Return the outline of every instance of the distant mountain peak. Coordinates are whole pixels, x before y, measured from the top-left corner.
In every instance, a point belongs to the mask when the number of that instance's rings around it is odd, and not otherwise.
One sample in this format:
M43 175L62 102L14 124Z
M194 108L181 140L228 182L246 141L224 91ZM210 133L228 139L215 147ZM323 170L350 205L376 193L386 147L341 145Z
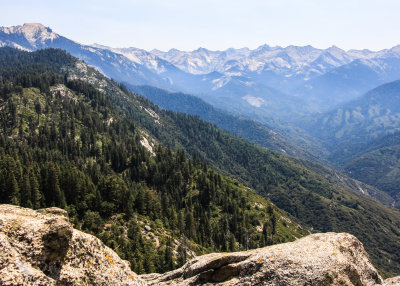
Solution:
M52 30L49 28L44 26L43 24L39 23L24 23L22 27L24 28L22 29L33 29L42 30L42 31L47 29Z
M399 45L392 47L391 50L393 52L400 53L400 45Z
M157 49L153 49L149 52L155 54L160 53L164 53L164 51Z
M42 41L46 40L51 39L51 40L56 38L59 37L58 34L54 33L49 27L45 27L45 26L39 23L26 23L21 27L20 31L24 34L27 39L36 40L42 40Z
M29 43L34 48L38 48L38 44L43 44L47 41L52 41L60 36L54 32L50 28L43 25L39 23L26 23L18 26L4 27L0 27L0 32L7 34L14 34L23 36Z
M273 47L272 47L267 44L264 44L260 46L255 49L257 51L262 51L260 50L269 51L273 49Z
M329 52L334 51L345 52L344 50L340 48L335 45L332 45L332 46L326 49L326 51L331 51Z
M193 51L194 52L208 52L209 50L205 48L201 47L199 47L199 48Z
M169 52L179 52L181 51L175 48L173 48L168 51Z

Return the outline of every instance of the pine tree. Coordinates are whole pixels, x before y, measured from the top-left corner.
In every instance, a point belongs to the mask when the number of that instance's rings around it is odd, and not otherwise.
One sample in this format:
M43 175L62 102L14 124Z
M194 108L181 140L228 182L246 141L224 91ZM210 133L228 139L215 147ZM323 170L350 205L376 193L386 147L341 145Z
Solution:
M34 209L38 209L41 208L42 204L42 194L39 189L39 184L36 175L32 172L30 172L30 178L31 192L31 196L32 204Z
M21 204L22 206L32 208L33 206L31 200L31 188L29 174L26 174L26 172L23 176L23 186L21 190Z
M172 241L170 237L168 237L165 247L164 254L164 271L168 271L173 269L173 262L172 245Z
M20 200L21 202L19 189L17 181L15 178L13 173L10 173L9 179L10 185L11 194L9 199L10 203L16 205L20 205Z

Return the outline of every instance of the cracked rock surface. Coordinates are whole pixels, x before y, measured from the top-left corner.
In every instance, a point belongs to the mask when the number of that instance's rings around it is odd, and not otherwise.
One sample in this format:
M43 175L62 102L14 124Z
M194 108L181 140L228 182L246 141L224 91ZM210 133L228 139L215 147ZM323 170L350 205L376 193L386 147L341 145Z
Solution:
M117 254L103 244L100 240L93 236L74 229L68 220L67 213L63 210L56 208L45 209L37 211L10 205L0 205L0 285L141 285L147 285L135 273L131 271L127 262L119 258Z
M382 285L391 286L400 285L400 276L383 281L369 260L363 246L359 240L350 234L338 233L313 234L293 242L247 251L232 253L214 253L197 257L191 260L179 269L162 274L137 275L129 269L129 263L119 258L117 254L103 244L100 240L93 236L74 229L70 223L66 211L56 208L49 208L36 211L11 205L0 205L0 285L158 285L162 286L171 285L183 286L188 285L295 285L299 286L314 285L350 285L363 286Z
M362 244L354 236L344 233L326 233L324 234L314 234L290 243L276 245L244 252L211 254L198 257L190 261L180 269L164 274L152 274L141 276L151 285L264 285L368 285L378 285L384 282L370 262Z

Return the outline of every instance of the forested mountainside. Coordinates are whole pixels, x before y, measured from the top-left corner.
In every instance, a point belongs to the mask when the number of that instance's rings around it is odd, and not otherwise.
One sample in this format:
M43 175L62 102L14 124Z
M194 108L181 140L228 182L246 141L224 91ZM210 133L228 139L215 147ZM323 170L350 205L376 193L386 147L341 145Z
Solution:
M399 170L400 166L400 133L396 131L396 133L381 137L366 144L361 148L353 150L347 161L343 167L346 172L353 177L377 187L391 196L395 201L394 206L399 207L400 205Z
M400 119L399 97L400 93L400 81L395 81L380 86L368 92L361 97L329 112L306 118L298 122L298 126L302 125L307 131L320 140L325 148L331 151L327 158L337 169L342 170L351 177L376 187L390 195L395 201L392 206L399 207L398 169L399 165Z
M392 206L394 199L383 191L351 178L337 171L324 167L319 164L313 164L312 161L328 163L322 159L290 143L268 128L253 120L236 116L215 108L202 100L194 96L182 93L173 93L153 87L147 86L132 86L128 84L126 85L135 92L148 98L153 102L165 109L190 114L197 115L205 121L215 124L220 128L229 131L237 136L248 140L256 144L300 159L295 161L319 174L333 183L344 188L370 196L387 205Z
M400 91L400 81L395 81L380 86L368 92L360 98L345 104L328 112L307 117L296 123L307 131L312 135L322 141L326 148L331 149L330 159L339 164L346 162L347 158L352 156L351 151L364 148L369 142L378 138L400 130L400 121L399 117L400 111L399 103Z
M185 163L175 165L192 165L191 180L186 186L195 186L198 191L200 187L195 184L197 176L216 173L211 168L237 179L239 183L222 176L221 181L248 196L247 212L256 211L260 216L264 213L267 222L274 221L269 213L266 201L260 206L254 202L262 199L241 185L251 187L304 224L312 227L317 231L327 231L348 232L354 234L363 242L373 261L384 275L391 275L400 272L400 255L397 250L400 245L400 211L388 208L375 201L332 184L314 172L304 167L287 157L252 144L199 119L198 117L162 110L147 99L131 93L123 86L117 84L78 61L61 66L61 82L55 81L56 86L61 85L76 93L70 82L80 79L78 86L84 82L92 84L95 91L115 109L99 116L104 130L115 129L115 140L105 131L89 140L92 152L88 159L84 160L74 157L73 164L81 164L77 169L85 174L86 170L90 170L89 174L97 174L95 170L104 168L121 179L116 181L134 180L126 184L128 191L138 185L134 178L142 178L138 184L145 182L145 189L156 198L162 193L152 179L156 173L150 164L161 168L163 160L180 162L183 152L177 150L182 149L193 158L190 164L185 157ZM194 205L201 202L200 192L186 187L187 194L192 200L183 201L193 207L193 211L178 209L190 221L190 212L195 217ZM129 144L125 143L131 130L130 123L135 126L134 131L146 135L147 149L152 146L155 156L151 156L137 143L145 139L139 136ZM132 156L119 145L135 146L145 154L139 166L132 163ZM10 144L28 144L30 141L18 140L21 117L17 116L17 122L13 130L16 135L3 139ZM55 51L41 51L30 54L11 50L1 50L13 54L15 58L44 53ZM91 179L100 196L106 189L99 185L106 176L101 175L99 181ZM62 131L63 120L51 120L57 125L52 129ZM115 157L106 151L111 146L115 145L116 153ZM196 230L196 239L192 239L194 243L202 244L199 239L201 231ZM101 108L100 104L89 101L88 108ZM173 180L166 171L159 171L163 178ZM287 230L284 225L285 219L278 219L278 232L280 223L283 230ZM273 235L277 239L285 239L284 233ZM161 239L161 247L168 251L168 240L163 244ZM32 87L26 86L22 93L32 92ZM55 95L49 104L60 102ZM166 225L163 212L158 219ZM122 229L114 226L115 233L123 233ZM226 191L221 185L220 192L227 198ZM114 223L126 224L114 216ZM92 161L100 166L91 169ZM100 121L91 119L87 122L93 124ZM121 250L118 241L111 242ZM82 123L74 125L75 131L78 126L86 126ZM222 211L223 201L222 206L211 209ZM289 229L296 230L295 225L289 225ZM9 98L22 98L14 91L16 95ZM7 108L3 108L2 113L11 111ZM83 140L77 134L74 140ZM155 147L161 142L165 147ZM236 242L240 243L241 237L236 237ZM174 199L172 203L183 204ZM273 208L276 217L279 211ZM262 234L254 231L261 239ZM166 200L158 198L161 204ZM217 216L216 220L221 221L221 216ZM24 150L19 147L11 150ZM207 178L213 183L212 176ZM64 162L60 168L68 165ZM299 235L294 232L292 238ZM41 104L40 111L45 110ZM171 153L167 147L175 151ZM34 118L38 114L34 111ZM134 204L134 218L136 209ZM69 96L60 96L65 99ZM43 154L40 158L46 158Z
M254 120L247 118L234 115L214 107L198 97L183 93L175 93L149 86L134 86L126 83L127 87L134 92L147 98L162 108L169 110L193 115L197 115L202 119L215 125L222 129L227 131L256 144L267 148L276 151L292 156L316 161L320 161L320 159L307 151L290 143L278 134L267 127Z
M397 145L389 147L385 147L365 154L351 161L344 167L347 173L353 177L375 186L386 192L393 197L397 201L393 205L398 207L400 199L400 190L399 186L400 180L399 176L400 172L400 145Z
M396 273L398 255L394 250L398 245L400 215L398 211L387 208L378 203L363 196L338 187L330 183L319 175L294 162L290 159L284 156L249 143L217 128L213 125L205 122L196 117L162 110L144 98L131 94L131 96L119 96L118 105L132 118L143 126L156 139L175 149L183 148L190 154L196 153L202 158L219 170L236 178L246 185L254 188L259 193L271 199L275 204L296 217L302 222L320 231L344 231L352 233L361 239L366 246L375 264L388 273ZM375 230L365 229L366 224L374 225ZM384 257L388 254L393 257L390 262ZM147 111L144 113L136 112L145 107ZM381 235L386 237L383 242Z
M199 254L211 251L232 251L258 247L295 239L309 233L268 201L238 182L222 175L211 168L196 155L190 160L182 149L175 152L161 144L147 145L142 127L120 111L105 93L87 82L69 78L68 73L75 69L79 61L60 50L45 50L32 53L22 52L7 48L1 48L0 56L0 201L37 209L54 206L65 208L76 227L96 235L123 258L131 262L132 269L138 273L163 272L181 265L195 253Z
M351 176L346 171L340 172L336 170L329 168L314 162L301 159L293 158L294 161L319 175L324 178L331 183L355 193L360 193L366 196L371 197L382 203L387 206L394 207L395 199L386 192L372 185L369 185L362 180L355 179Z
M381 136L375 139L364 142L361 144L353 146L349 146L346 151L342 158L340 158L340 162L343 166L348 163L354 159L362 156L367 153L383 148L387 147L391 147L400 144L400 132L395 132L387 135Z

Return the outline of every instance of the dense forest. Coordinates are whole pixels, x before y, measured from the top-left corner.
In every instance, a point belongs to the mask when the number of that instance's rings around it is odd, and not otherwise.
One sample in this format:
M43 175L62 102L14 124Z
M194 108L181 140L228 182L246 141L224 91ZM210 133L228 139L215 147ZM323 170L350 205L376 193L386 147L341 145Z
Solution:
M33 53L27 53L5 48L0 51L0 201L36 209L53 206L67 209L71 220L78 228L96 235L112 248L124 259L130 261L133 270L138 273L163 272L182 265L193 250L198 253L213 251L232 251L258 247L291 240L308 233L271 204L238 182L215 171L195 153L189 157L182 148L174 151L157 143L149 150L143 147L143 131L140 125L124 114L105 93L87 82L71 78L68 71L74 67L77 60L59 50L45 50Z

